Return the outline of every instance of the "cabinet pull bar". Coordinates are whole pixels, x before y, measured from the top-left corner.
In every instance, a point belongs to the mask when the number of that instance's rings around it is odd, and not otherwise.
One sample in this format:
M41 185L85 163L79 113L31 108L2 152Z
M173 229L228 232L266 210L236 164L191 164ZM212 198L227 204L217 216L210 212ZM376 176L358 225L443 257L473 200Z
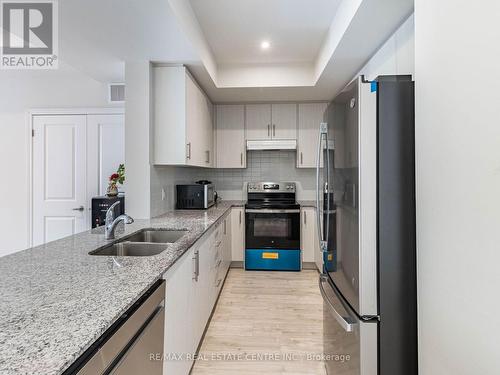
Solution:
M193 254L192 260L193 268L193 273L192 278L193 280L197 280L197 273L196 269L197 270L196 258L196 254L197 253Z

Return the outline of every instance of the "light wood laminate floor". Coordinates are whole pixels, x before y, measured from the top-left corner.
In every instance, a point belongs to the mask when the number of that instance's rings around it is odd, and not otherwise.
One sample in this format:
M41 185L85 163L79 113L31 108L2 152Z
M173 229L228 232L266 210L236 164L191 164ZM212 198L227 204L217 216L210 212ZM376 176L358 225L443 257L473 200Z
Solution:
M241 269L231 269L229 273L200 350L200 355L193 368L191 375L306 375L325 375L323 363L316 358L311 358L307 355L318 355L322 353L322 299L318 287L318 273L313 270L305 270L301 272L277 272L245 271Z

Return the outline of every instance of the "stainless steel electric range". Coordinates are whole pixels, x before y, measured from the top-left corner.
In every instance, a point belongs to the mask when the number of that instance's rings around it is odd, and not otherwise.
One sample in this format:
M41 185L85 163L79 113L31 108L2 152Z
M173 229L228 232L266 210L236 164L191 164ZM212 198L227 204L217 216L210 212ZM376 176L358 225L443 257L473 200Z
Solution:
M259 182L257 183L249 183L247 187L248 200L245 207L246 227L245 270L266 270L301 271L300 228L300 207L296 200L296 186L294 182Z

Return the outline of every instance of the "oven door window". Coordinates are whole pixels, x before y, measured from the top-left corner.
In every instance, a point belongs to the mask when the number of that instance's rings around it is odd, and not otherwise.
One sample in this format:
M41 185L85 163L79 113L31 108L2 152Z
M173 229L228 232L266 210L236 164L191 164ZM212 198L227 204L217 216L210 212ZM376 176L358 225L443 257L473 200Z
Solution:
M271 214L247 213L246 228L246 248L269 248L296 249L300 248L300 213Z
M265 218L261 217L254 220L254 228L253 235L256 237L265 238L267 237L288 238L291 236L292 226L291 220L287 218Z

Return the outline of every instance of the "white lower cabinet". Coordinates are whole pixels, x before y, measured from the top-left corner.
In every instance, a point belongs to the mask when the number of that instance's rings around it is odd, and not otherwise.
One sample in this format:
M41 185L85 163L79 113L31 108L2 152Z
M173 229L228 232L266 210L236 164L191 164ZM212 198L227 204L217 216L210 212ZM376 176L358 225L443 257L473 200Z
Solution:
M166 286L165 311L165 337L163 371L164 374L188 374L192 364L192 360L186 358L187 353L192 353L194 339L193 341L191 334L191 324L194 319L192 305L192 299L196 296L193 289L194 263L192 260L196 249L192 248L165 274Z
M230 266L232 258L232 235L231 237L232 229L232 222L231 213L224 218L223 226L224 224L223 237L224 248L223 253L223 261L222 276L221 274L222 282Z
M322 259L317 232L316 215L316 209L313 207L303 207L301 210L301 239L302 261L311 263L314 262L320 271L322 267Z
M236 207L232 209L231 216L231 257L232 261L238 262L242 262L244 260L245 240L245 211L243 207Z
M188 375L194 361L194 356L198 347L220 291L231 260L228 254L230 255L231 238L230 223L230 211L215 226L202 236L164 275L166 282L165 311L165 354L163 370L163 374Z

